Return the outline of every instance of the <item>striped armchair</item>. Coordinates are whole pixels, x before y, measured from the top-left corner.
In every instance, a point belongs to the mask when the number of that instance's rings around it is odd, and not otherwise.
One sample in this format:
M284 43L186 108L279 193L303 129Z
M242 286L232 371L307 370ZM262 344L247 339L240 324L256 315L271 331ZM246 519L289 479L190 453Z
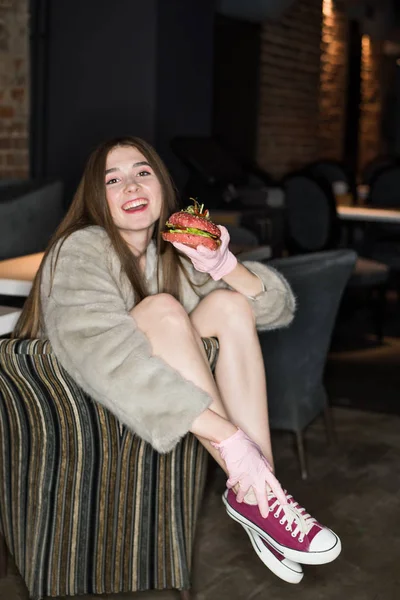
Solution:
M33 600L48 596L109 593L172 588L182 590L182 597L189 598L190 570L195 526L206 472L207 453L190 433L170 453L161 455L117 421L106 409L91 400L60 366L47 340L18 340L0 339L0 536L13 557ZM210 362L213 367L218 351L217 339L206 339L205 343Z

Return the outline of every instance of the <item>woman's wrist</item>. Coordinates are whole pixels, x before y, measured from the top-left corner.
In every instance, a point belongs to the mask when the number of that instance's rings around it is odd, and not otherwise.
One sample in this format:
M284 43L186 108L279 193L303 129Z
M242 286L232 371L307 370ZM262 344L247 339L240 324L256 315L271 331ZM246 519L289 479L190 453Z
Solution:
M218 444L224 441L236 433L238 429L236 426L210 409L208 409L200 414L193 422L190 431L194 434L210 441L211 442Z
M261 278L246 267L240 263L237 263L235 269L227 275L223 277L224 282L228 284L233 289L239 292L249 298L253 299L265 290L265 286Z

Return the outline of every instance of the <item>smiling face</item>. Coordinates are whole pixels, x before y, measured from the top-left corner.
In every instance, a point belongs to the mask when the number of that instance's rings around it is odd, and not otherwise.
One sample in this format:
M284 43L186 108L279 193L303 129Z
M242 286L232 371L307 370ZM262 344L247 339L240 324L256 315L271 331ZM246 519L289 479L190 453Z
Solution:
M106 197L113 221L126 241L135 245L135 241L142 245L142 240L150 240L156 222L159 218L163 201L163 194L161 185L153 169L142 153L136 148L132 146L117 146L109 152L106 160L105 183Z

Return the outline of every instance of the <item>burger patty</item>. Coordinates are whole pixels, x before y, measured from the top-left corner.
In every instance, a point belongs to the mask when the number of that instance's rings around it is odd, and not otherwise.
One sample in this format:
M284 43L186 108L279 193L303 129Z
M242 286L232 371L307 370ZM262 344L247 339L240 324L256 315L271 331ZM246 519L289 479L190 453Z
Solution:
M219 239L220 235L216 235L208 232L204 230L191 227L185 228L179 228L171 226L167 221L167 226L169 226L169 232L172 233L178 233L191 234L214 239Z
M217 250L220 244L220 240L213 237L201 235L196 234L187 232L182 230L178 231L174 230L172 231L162 232L162 237L165 241L172 242L177 242L182 243L189 247L196 248L200 245L204 246L212 250Z
M167 227L181 230L194 229L207 232L216 238L220 237L221 233L218 227L208 219L182 211L172 214L166 223Z

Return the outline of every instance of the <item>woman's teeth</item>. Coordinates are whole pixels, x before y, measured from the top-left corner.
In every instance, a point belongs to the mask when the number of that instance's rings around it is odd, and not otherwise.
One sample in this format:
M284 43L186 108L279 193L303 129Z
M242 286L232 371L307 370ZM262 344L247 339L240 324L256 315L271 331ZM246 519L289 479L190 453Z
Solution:
M127 203L122 207L124 211L127 211L140 208L147 205L148 202L147 201L143 199L144 200L134 200L130 202Z

